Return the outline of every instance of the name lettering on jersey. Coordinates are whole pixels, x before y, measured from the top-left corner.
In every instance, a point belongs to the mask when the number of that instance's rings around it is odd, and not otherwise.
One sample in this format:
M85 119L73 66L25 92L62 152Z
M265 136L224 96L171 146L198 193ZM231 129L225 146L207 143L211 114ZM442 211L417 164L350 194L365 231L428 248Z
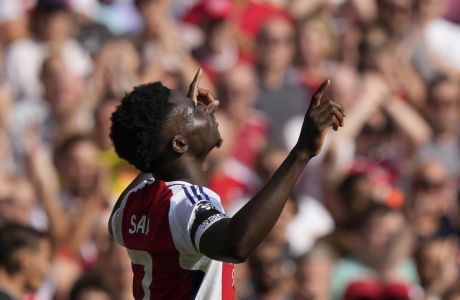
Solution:
M145 235L148 235L149 229L149 219L146 215L142 215L139 220L136 215L132 215L130 221L130 227L128 232L131 234L141 233Z

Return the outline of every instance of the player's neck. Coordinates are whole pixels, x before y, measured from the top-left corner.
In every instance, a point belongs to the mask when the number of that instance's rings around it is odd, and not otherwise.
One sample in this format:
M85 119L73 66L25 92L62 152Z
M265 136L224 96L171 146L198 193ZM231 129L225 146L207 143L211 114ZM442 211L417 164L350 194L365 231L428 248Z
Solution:
M193 184L200 185L206 185L206 179L205 173L203 169L203 162L198 161L187 156L184 156L164 166L153 173L154 177L161 180L166 181L185 181Z

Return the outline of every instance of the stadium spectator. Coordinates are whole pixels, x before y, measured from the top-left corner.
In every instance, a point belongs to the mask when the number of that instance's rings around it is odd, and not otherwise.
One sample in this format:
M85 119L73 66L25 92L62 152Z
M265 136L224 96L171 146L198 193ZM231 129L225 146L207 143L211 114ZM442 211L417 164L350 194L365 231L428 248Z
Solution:
M27 293L36 291L41 287L45 277L49 270L49 265L51 254L51 249L49 241L46 235L27 226L11 223L3 225L0 229L0 298L6 300L11 300L22 299Z
M460 89L457 82L447 78L443 78L430 85L428 96L428 101L425 113L430 125L433 130L433 137L427 144L420 148L418 155L423 159L433 159L441 161L452 176L458 179L460 175L460 168L459 164L460 150L458 146L459 138L458 130L460 119Z
M261 28L257 38L257 67L259 87L258 96L256 107L268 115L270 122L270 137L279 143L287 146L288 138L297 134L292 132L290 125L293 126L290 122L294 122L294 127L298 131L302 119L302 115L306 108L306 100L308 97L298 84L295 72L293 68L293 64L295 49L295 34L293 25L291 21L285 18L278 17L266 21ZM284 103L288 100L288 104Z

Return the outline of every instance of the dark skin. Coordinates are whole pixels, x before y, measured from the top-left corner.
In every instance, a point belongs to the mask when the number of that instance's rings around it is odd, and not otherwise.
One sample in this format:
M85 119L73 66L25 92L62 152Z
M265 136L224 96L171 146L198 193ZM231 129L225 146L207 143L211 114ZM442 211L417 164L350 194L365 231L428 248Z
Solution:
M313 96L305 117L301 132L297 143L282 164L263 188L242 208L231 218L226 218L216 222L202 236L199 247L202 253L212 259L237 263L244 262L269 233L278 219L290 193L309 160L320 152L327 130L331 127L336 130L343 125L345 115L341 105L332 101L324 101L323 97L330 84L330 80L325 80ZM207 154L222 142L218 130L218 126L213 115L219 103L209 92L199 87L199 83L202 72L200 68L191 84L187 98L176 90L172 92L169 101L177 106L163 128L161 147L165 148L163 163L152 175L157 179L167 181L182 180L198 185L205 185L205 177L203 167ZM113 211L117 209L125 194L132 188L151 175L142 173L134 180L121 196L117 202Z

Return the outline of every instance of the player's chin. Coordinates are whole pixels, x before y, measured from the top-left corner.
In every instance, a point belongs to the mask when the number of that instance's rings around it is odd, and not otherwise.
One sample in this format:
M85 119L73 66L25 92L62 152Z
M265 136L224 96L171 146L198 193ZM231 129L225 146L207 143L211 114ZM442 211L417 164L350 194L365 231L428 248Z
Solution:
M218 129L216 128L217 129L213 132L214 140L213 147L211 148L220 148L222 146L223 142L223 140L220 133Z

